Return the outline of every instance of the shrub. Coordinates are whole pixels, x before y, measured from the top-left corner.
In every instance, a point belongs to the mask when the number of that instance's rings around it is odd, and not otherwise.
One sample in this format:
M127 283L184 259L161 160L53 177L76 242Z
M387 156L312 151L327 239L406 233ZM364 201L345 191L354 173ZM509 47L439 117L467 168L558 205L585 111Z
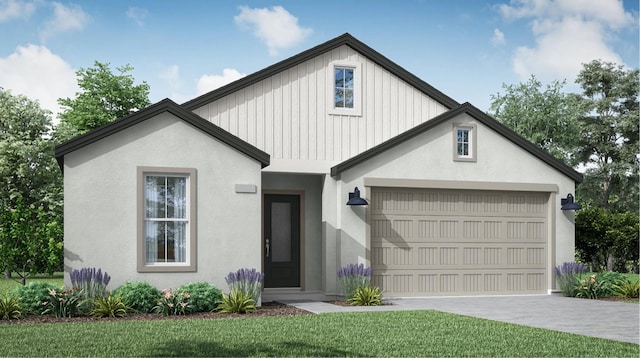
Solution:
M128 309L124 303L121 296L114 296L110 295L106 297L97 297L92 303L93 308L90 312L91 316L103 318L106 317L126 317Z
M48 302L51 296L49 294L50 291L60 289L57 286L46 282L31 282L28 284L23 286L19 286L12 290L11 294L17 296L19 303L23 309L23 313L30 314L35 314L39 315L47 309L46 305L43 305L44 302Z
M615 290L614 286L618 284L623 281L627 281L626 276L620 273L611 271L605 271L607 272L598 273L597 276L600 283L599 297L604 297L615 296Z
M164 289L161 292L161 297L158 301L156 306L153 309L154 312L160 313L166 316L169 315L184 315L188 312L189 306L188 301L191 295L187 292L178 293L174 293L170 290Z
M352 297L347 300L351 305L358 306L377 306L382 304L382 296L378 287L366 287L361 287L357 288Z
M611 286L615 296L619 297L630 298L640 298L640 279L632 280L624 279Z
M77 316L83 302L83 294L74 288L70 289L59 289L61 290L52 289L49 293L49 300L42 303L46 308L41 314L52 314L56 317L73 317Z
M106 288L111 278L106 272L102 273L101 269L89 268L83 268L79 270L73 270L70 274L70 278L72 286L83 293L85 297L91 300L98 297L104 297L108 296L108 292Z
M577 293L577 288L579 283L579 279L580 275L586 272L586 268L579 263L573 262L564 262L564 263L554 268L554 273L556 277L557 283L564 297L575 297Z
M228 296L223 294L223 300L219 307L219 312L224 313L237 313L241 314L248 313L256 311L256 302L251 295L244 292L240 290L231 290Z
M230 291L238 290L242 292L246 295L250 295L255 302L258 302L261 294L261 291L264 280L264 275L255 269L247 269L243 268L235 272L231 272L226 276L225 280L229 287Z
M4 296L0 297L0 319L5 320L18 319L22 317L22 308L20 304L17 296L9 294L5 294Z
M350 264L339 269L337 273L337 278L344 296L348 299L352 297L358 288L368 287L371 279L372 273L371 268L365 268L363 264Z
M114 290L112 294L121 296L125 306L136 312L145 313L151 312L154 307L162 296L160 290L146 282L136 281L128 282Z
M189 312L208 312L213 311L222 300L222 292L213 285L206 282L196 282L190 283L181 286L176 290L176 294L188 294L189 296L188 302L189 308Z

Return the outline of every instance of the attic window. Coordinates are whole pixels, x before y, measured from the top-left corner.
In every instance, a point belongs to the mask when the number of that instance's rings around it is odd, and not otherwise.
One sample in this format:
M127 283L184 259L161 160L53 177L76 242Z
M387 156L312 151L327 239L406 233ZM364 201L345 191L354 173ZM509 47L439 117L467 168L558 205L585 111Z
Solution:
M476 126L472 124L454 124L453 129L453 157L454 161L469 161L476 162Z
M361 82L360 67L359 63L343 62L333 62L328 72L329 94L329 114L340 115L361 116Z

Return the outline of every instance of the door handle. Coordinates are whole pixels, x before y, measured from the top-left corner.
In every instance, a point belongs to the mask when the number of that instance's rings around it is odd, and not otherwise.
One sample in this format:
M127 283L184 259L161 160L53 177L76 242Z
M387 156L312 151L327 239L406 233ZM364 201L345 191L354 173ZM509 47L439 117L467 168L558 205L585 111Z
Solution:
M270 243L269 239L265 239L265 245L266 257L269 257L270 253Z

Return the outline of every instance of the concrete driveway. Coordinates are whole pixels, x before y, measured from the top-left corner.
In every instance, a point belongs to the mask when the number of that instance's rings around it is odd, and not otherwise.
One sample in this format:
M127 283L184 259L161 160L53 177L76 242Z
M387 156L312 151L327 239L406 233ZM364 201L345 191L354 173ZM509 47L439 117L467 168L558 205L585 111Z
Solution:
M322 302L285 302L289 304L316 313L358 311L402 310L417 310L428 309L542 328L595 337L640 344L640 304L563 297L558 295L526 295L522 296L449 297L393 299L388 301L393 304L377 307L344 307Z

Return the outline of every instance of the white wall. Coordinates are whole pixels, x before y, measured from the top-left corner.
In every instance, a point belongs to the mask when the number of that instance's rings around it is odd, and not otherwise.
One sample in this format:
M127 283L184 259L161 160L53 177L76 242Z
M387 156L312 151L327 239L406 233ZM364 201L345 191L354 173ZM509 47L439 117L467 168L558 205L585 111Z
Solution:
M70 270L85 267L98 267L113 277L108 288L113 289L127 281L139 280L146 281L159 288L174 288L192 281L207 281L226 291L227 287L224 278L229 272L242 268L260 268L261 260L260 163L227 146L168 113L164 113L65 156L64 178L65 202L65 276L67 283ZM197 173L197 272L173 273L138 273L136 269L136 197L136 166L195 168ZM256 184L256 194L235 193L234 184Z
M348 193L357 185L363 196L367 195L364 184L364 178L417 179L453 181L460 181L553 184L559 187L558 193L552 194L549 225L555 224L555 248L554 265L574 260L575 233L574 229L573 212L560 211L560 197L566 197L567 193L575 194L575 185L574 181L528 153L497 133L467 115L463 114L449 122L440 125L353 168L340 174L338 186L339 196L346 198ZM368 244L366 234L366 211L364 207L350 208L338 201L336 209L340 216L339 221L342 232L341 255L341 266L366 261ZM452 122L477 124L477 162L453 162Z

